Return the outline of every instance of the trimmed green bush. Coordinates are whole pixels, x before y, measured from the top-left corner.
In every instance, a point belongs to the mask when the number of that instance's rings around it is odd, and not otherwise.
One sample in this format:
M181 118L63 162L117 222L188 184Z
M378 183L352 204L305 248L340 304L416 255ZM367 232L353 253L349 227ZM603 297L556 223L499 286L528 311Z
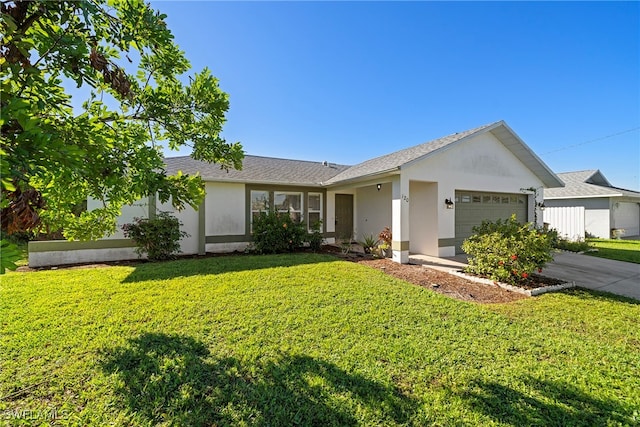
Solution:
M311 232L307 236L307 240L312 251L317 252L320 250L324 239L321 229L322 223L322 219L314 223L311 228Z
M261 253L276 253L293 252L303 245L307 234L304 222L295 221L288 212L279 212L270 210L262 212L254 218L253 227L253 242L256 252Z
M584 241L585 240L572 241L565 238L561 237L556 229L552 229L548 231L549 237L554 248L567 251L576 252L584 252L592 249L588 242Z
M168 212L160 212L153 218L134 218L134 223L124 224L122 227L125 237L130 238L137 244L136 252L140 255L147 254L148 260L165 260L175 258L175 254L180 253L180 239L189 236L186 232L179 230L182 223Z
M499 220L495 222L485 221L478 227L473 227L474 235L463 242L462 249L470 256L466 271L470 273L518 286L526 283L534 272L541 272L547 262L551 261L553 248L551 239L548 233L534 228L531 223L519 224L514 214L507 220Z

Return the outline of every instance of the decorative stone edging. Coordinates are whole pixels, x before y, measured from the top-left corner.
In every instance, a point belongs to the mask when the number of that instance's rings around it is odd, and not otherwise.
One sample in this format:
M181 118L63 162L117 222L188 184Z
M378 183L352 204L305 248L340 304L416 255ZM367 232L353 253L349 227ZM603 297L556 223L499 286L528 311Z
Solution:
M546 286L532 289L525 289L507 284L506 283L496 282L492 280L469 275L459 270L451 270L449 273L456 276L479 283L490 285L496 285L507 290L523 294L529 296L535 296L550 292L555 292L571 288L576 287L575 282L568 282L557 285Z

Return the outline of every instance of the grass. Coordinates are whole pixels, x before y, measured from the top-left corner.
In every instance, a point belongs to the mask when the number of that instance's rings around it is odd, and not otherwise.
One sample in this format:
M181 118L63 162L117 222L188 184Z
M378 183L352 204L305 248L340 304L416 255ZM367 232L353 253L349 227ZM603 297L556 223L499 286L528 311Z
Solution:
M20 257L21 257L16 263L17 267L23 266L27 266L28 264L28 244L26 243L19 243L21 244L17 244L18 249L20 253Z
M156 425L339 425L479 425L483 426L548 425L638 425L640 421L640 304L631 300L580 290L528 299L506 305L484 306L457 301L393 278L377 270L322 255L300 254L256 257L224 257L104 268L14 273L2 277L0 296L0 419L8 425L36 424L141 426Z
M598 249L598 252L590 252L587 254L594 256L616 260L636 263L640 264L640 240L622 240L600 239L589 239L588 242L591 247Z

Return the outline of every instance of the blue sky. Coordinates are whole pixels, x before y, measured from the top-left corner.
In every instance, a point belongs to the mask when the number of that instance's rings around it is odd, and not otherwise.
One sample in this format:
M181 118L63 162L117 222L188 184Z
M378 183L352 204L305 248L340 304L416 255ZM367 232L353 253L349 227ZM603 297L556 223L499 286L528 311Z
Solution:
M229 93L231 105L223 135L229 141L241 141L247 154L352 164L440 137L503 119L556 172L599 168L615 186L640 190L640 3L616 2L525 3L489 2L260 2L154 1L151 5L168 15L167 23L196 71L208 66L219 79L221 88Z

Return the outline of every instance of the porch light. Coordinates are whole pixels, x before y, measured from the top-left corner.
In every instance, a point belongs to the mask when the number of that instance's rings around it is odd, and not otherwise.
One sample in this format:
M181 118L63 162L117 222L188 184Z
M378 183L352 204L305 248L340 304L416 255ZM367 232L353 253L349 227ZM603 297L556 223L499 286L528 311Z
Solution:
M540 208L541 211L545 211L543 210L547 207L544 204L544 202L539 202L536 204L538 208Z
M445 200L445 204L447 209L453 209L454 207L454 203L450 198L446 198Z
M381 186L383 186L379 183L376 185L377 191L380 191L381 190Z

